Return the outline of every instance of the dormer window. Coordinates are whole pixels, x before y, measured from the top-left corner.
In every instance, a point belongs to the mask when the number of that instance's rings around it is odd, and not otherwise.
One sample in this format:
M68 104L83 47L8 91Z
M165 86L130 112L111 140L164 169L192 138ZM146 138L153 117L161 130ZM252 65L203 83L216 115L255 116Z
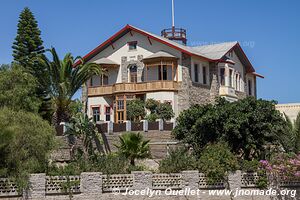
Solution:
M128 45L128 50L130 51L138 49L137 48L137 41L132 41L127 43Z

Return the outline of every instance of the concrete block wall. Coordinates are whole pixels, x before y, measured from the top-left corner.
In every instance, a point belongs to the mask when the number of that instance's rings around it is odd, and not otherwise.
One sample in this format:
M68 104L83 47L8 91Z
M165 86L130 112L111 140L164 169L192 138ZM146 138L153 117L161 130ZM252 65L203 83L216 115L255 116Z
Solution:
M215 190L226 189L235 191L238 189L246 189L242 182L242 175L241 171L232 172L228 174L228 183L225 188L212 187L213 185L206 187L199 187L199 183L204 181L200 179L200 173L197 171L184 171L180 173L170 174L153 174L149 171L134 171L130 174L123 175L121 174L113 176L118 177L118 178L109 183L107 182L104 184L111 184L110 190L106 190L103 192L103 175L99 172L85 172L80 175L80 194L73 194L71 198L68 194L62 192L49 194L46 189L49 185L46 181L46 174L31 174L29 180L30 189L24 193L22 197L10 196L4 196L1 190L0 193L0 199L6 198L4 199L14 200L21 199L40 200L45 199L50 200L59 199L57 200L72 199L92 200L97 199L110 199L114 200L123 199L148 199L167 200L175 199L179 200L184 199L190 200L195 199L204 199L211 200L215 199L224 200L230 199L243 200L253 199L260 200L277 200L281 199L290 200L294 200L299 199L300 195L299 194L294 197L284 196L286 197L278 196L240 196L236 197L227 195L221 196L210 196L208 190ZM198 190L199 192L198 196L192 195L167 195L165 192L153 197L136 195L128 195L116 193L116 191L120 192L119 187L123 187L125 178L128 182L129 190L134 191L148 190L161 191L171 188L178 191L183 190ZM298 186L294 185L293 188L287 188L296 190L300 193L300 183ZM249 187L248 190L252 190L257 189ZM124 188L121 191L125 193ZM107 177L112 175L104 175ZM175 182L176 187L173 186ZM180 183L178 188L178 183Z

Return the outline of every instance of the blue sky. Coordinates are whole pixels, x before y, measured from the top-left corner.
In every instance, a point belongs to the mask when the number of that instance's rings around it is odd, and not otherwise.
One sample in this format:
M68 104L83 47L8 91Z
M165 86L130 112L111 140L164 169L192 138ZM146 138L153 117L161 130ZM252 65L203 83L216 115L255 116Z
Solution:
M262 74L267 78L258 80L258 97L266 99L273 99L281 103L300 102L299 80L300 76L299 52L300 40L300 1L266 0L189 0L175 0L175 26L187 28L188 45L229 41L239 41L250 60L258 73ZM62 56L68 52L82 56L105 40L125 25L130 24L154 33L159 34L161 29L171 27L171 0L111 0L107 1L89 0L1 0L0 25L0 63L10 63L12 59L12 51L11 46L16 34L16 27L19 13L26 5L30 8L38 21L45 47L54 46Z

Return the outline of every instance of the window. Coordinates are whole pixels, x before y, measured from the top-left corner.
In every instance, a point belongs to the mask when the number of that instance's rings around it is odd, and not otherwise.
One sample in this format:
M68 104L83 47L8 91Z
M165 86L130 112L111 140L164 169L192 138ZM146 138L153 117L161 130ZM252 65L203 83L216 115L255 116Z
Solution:
M122 112L118 112L118 123L123 123L124 119L124 111L120 111Z
M225 85L225 68L220 68L220 81L221 85Z
M130 77L130 82L135 83L137 82L137 67L138 66L134 65L129 67Z
M119 110L123 110L124 108L124 100L117 100L117 109Z
M203 66L202 69L203 83L203 84L207 84L207 71L206 66Z
M98 76L94 75L91 77L90 82L90 86L97 86L108 85L108 76L103 74L103 75Z
M158 79L161 80L167 80L167 66L165 65L161 66L163 67L159 66L158 67ZM162 75L161 72L161 67L163 70ZM160 76L163 75L163 77Z
M195 82L199 82L198 75L198 64L194 64L194 78Z
M233 56L233 51L230 51L228 54L228 56L232 58Z
M232 82L233 74L233 70L231 69L229 69L229 86L232 87L233 87L233 80Z
M108 76L103 74L101 78L102 78L102 85L108 85Z
M100 121L100 107L92 107L92 111L93 117L94 122L96 122Z
M236 80L236 82L235 86L236 90L240 90L240 83L239 85L240 81L239 74L236 74L235 82Z
M106 121L110 121L111 107L107 106L109 107L105 107L105 111Z
M130 41L132 42L128 42L129 51L134 50L138 49L137 48L137 41Z
M93 75L90 80L90 86L93 86L91 87L96 86L100 86L101 84L101 80L100 76Z
M252 82L249 78L248 80L248 94L251 95L252 95Z

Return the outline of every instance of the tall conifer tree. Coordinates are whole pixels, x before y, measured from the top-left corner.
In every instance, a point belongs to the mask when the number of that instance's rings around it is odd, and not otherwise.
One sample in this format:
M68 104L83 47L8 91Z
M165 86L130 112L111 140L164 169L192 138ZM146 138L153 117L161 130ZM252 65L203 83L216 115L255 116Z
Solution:
M38 24L33 14L27 6L21 13L19 17L18 27L17 31L17 35L13 44L13 53L14 63L18 64L37 79L38 85L36 91L36 95L42 100L42 104L39 111L40 115L45 119L50 120L51 116L51 105L49 93L49 83L47 82L48 78L47 79L48 73L46 69L38 63L36 57L44 53L45 52L42 39L41 38L41 32L38 26Z
M41 69L37 69L39 65L34 65L34 61L33 58L40 54L44 53L43 42L41 38L41 32L38 27L38 24L33 14L27 6L21 13L19 17L17 35L14 42L12 47L13 49L13 53L14 61L32 73L36 73Z

